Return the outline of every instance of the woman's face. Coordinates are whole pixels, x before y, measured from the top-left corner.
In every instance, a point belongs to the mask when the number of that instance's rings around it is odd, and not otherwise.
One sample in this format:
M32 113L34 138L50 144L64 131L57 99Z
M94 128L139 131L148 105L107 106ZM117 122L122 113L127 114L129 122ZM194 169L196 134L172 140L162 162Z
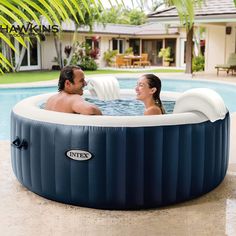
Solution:
M148 80L144 77L142 76L137 82L137 84L135 88L136 94L136 99L143 101L148 98L152 98L153 97L153 93L155 93L156 89L157 88L149 88Z

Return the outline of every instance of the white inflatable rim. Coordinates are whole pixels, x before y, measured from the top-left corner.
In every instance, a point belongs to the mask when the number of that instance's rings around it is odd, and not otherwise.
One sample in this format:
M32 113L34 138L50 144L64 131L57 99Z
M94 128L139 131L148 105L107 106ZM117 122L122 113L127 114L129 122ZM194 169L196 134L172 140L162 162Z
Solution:
M204 122L209 119L202 113L198 111L187 112L172 114L161 115L143 116L92 116L66 113L50 111L39 108L39 104L48 99L53 93L39 95L27 98L21 101L14 106L13 111L16 115L33 120L57 124L68 125L94 126L105 127L138 127L159 126L168 125L166 126L174 125L191 124ZM162 92L162 100L165 96L169 100L178 98L180 96L176 93L166 92ZM121 91L122 97L133 96L134 91L128 90Z

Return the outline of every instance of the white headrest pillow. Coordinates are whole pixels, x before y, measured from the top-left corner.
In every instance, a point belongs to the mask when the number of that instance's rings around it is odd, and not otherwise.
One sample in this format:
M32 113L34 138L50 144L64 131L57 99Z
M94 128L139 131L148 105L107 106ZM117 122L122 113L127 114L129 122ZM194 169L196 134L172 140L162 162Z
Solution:
M204 88L194 88L196 89L192 89L185 91L187 92L182 93L176 101L175 107L173 113L179 113L197 111L203 113L209 120L213 122L220 119L224 119L225 116L228 111L223 100L221 96L213 90L212 89Z
M119 99L120 97L119 90L120 92L119 84L118 80L113 76L99 76L101 77L97 77L89 78L88 83L88 88L92 96L95 96L99 98L97 99L104 100L110 100Z

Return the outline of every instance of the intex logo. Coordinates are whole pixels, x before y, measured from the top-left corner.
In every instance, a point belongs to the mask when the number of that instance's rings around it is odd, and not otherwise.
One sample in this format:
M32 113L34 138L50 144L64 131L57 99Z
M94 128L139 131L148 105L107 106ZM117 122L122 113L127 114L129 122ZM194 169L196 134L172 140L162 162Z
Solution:
M92 154L86 151L80 150L70 150L66 152L66 156L74 160L83 161L88 160L92 158Z

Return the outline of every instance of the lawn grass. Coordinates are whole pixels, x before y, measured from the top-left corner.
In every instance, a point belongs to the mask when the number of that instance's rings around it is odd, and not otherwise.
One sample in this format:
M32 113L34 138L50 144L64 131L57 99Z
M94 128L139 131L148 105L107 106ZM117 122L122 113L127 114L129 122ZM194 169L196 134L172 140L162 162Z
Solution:
M33 82L42 81L46 81L56 79L59 77L59 71L30 71L26 72L8 73L3 74L5 75L0 75L0 84L4 84L21 83Z
M46 81L51 80L58 79L60 72L58 71L27 71L27 72L7 73L3 74L5 75L0 75L0 84L4 84L23 83L31 82ZM106 74L110 74L139 73L168 73L172 72L175 73L180 72L184 72L183 70L171 69L156 69L141 71L136 70L132 71L126 70L110 70L100 69L102 70L92 71L85 71L85 75Z

